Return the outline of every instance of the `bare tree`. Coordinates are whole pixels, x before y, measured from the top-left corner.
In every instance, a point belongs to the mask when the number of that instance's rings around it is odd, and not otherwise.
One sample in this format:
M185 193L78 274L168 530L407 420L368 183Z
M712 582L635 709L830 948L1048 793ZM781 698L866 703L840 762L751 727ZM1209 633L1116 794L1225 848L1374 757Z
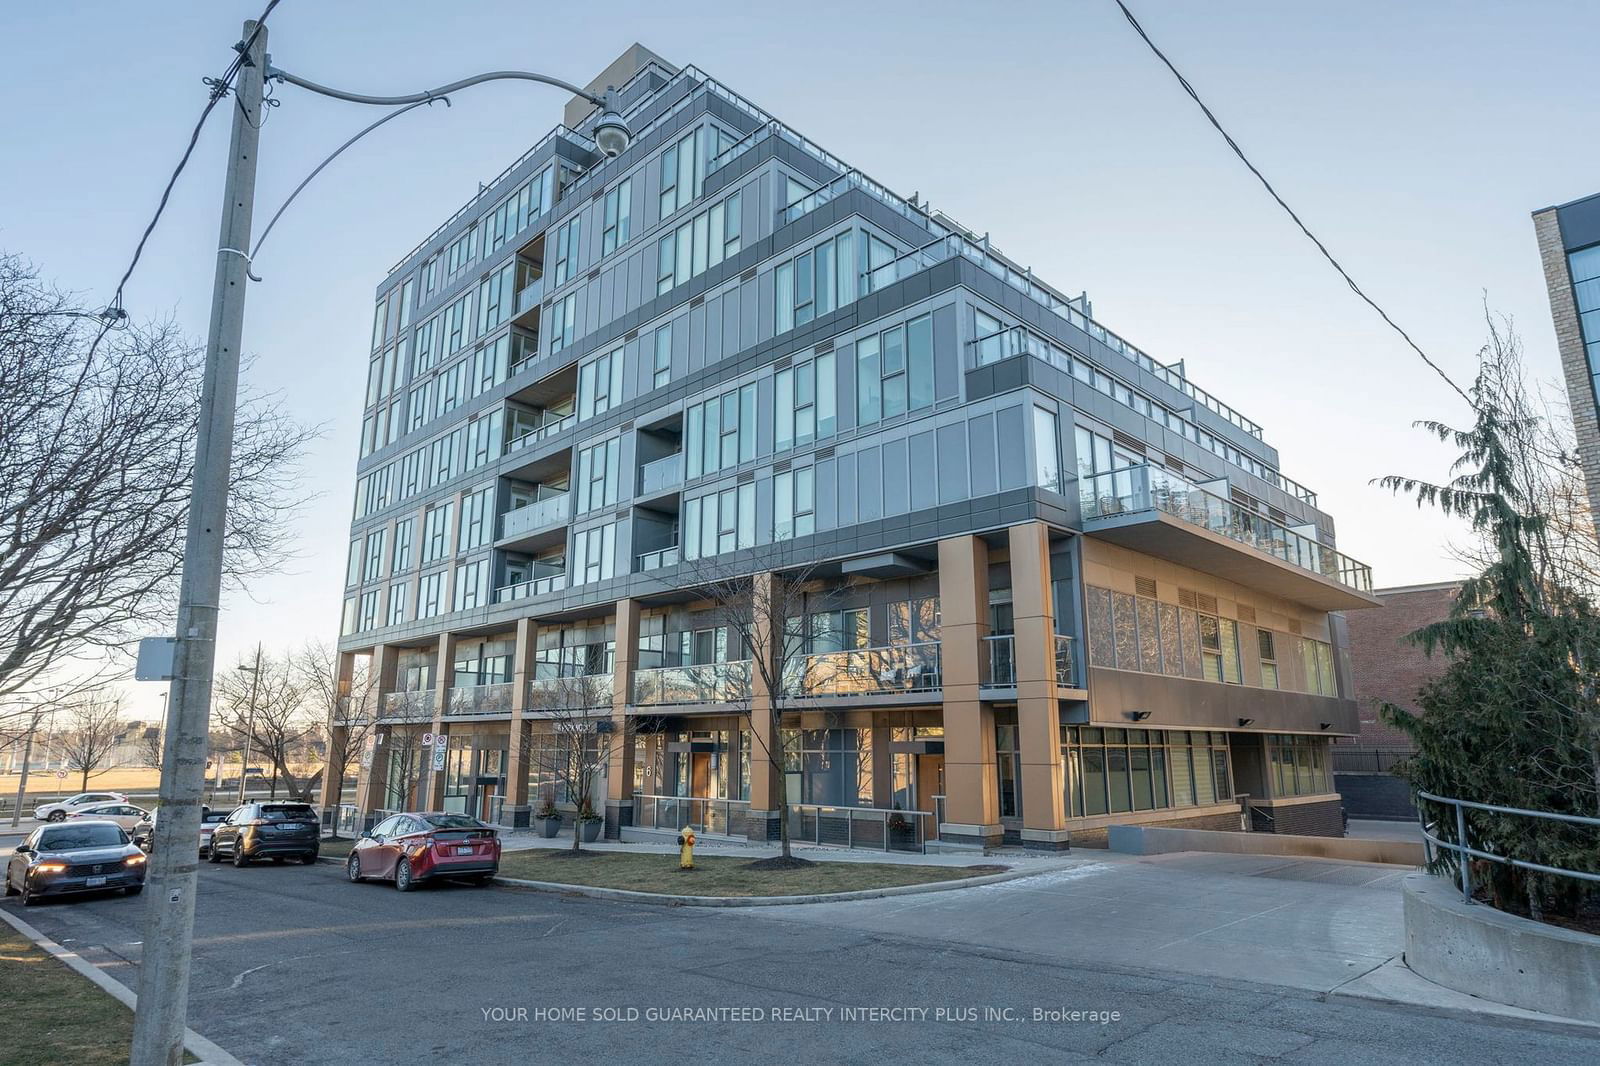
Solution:
M0 631L0 697L27 692L64 659L90 659L118 650L142 630L166 624L174 610L188 510L204 353L169 322L114 330L91 352L100 324L17 256L0 253L0 437ZM285 519L297 504L293 464L312 432L286 418L275 404L257 397L242 401L234 440L226 558L231 577L268 570L285 556Z
M580 851L583 824L601 817L593 809L593 797L598 785L604 781L613 747L630 741L632 730L628 727L620 737L613 729L613 692L609 675L581 675L542 680L535 690L529 713L537 722L547 724L551 743L532 744L533 760L542 775L551 777L578 808L573 826L572 851ZM540 797L553 804L554 795Z
M215 682L215 715L219 723L247 742L253 757L268 761L274 770L274 797L277 779L282 778L291 799L306 801L309 797L294 766L306 740L316 731L317 717L308 710L300 679L287 658L263 657L256 677L238 669L218 673Z
M143 725L138 747L142 765L157 769L161 769L163 757L164 726L156 725Z
M378 695L376 678L371 672L369 659L358 659L349 682L342 677L340 654L335 647L323 642L311 642L290 657L309 709L319 715L325 724L326 742L324 773L328 794L337 806L352 764L364 749L375 728ZM336 817L332 821L332 835L337 838L338 823Z
M120 721L120 699L102 694L85 698L74 703L68 710L68 727L61 740L67 768L81 773L80 791L87 790L89 777L107 767L122 728Z
M431 759L431 749L423 743L425 728L433 722L431 708L426 704L410 699L401 699L383 708L379 717L386 731L377 737L374 758L386 760L385 783L389 793L398 797L397 806L403 810L413 803L415 791L422 776L424 760Z
M791 560L790 542L780 542L765 551L760 563L772 569L762 570L745 558L718 556L689 563L691 585L711 605L711 619L727 629L729 648L739 647L749 655L748 672L742 676L715 677L708 681L716 690L707 693L707 702L718 702L751 722L752 758L766 761L779 789L780 865L797 865L809 862L792 855L781 720L789 698L828 680L820 675L835 668L829 662L807 663L809 615L834 609L840 603L842 590L835 582L820 580L816 562ZM767 707L761 707L757 692L768 693ZM769 745L762 734L775 738Z

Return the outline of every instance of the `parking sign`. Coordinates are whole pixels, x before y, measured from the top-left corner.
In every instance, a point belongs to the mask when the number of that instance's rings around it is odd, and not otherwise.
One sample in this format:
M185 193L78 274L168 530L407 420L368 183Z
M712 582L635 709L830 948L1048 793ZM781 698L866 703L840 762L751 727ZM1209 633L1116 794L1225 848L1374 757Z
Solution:
M424 747L432 746L434 739L434 735L431 731L423 733L422 738L422 743Z

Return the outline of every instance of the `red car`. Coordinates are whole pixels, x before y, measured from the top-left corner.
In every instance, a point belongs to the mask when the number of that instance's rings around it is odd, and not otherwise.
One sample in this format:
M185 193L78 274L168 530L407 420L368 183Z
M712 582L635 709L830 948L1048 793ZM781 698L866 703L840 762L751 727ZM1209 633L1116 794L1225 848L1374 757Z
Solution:
M392 880L399 891L407 891L429 879L465 877L480 885L488 884L497 871L502 849L496 830L466 815L437 812L396 814L384 820L356 842L347 860L347 876L353 884L369 878Z

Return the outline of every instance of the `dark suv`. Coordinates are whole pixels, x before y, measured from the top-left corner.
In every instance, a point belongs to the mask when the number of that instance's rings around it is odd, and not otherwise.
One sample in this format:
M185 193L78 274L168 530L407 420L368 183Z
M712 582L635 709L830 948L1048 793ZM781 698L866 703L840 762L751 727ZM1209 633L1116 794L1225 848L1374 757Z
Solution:
M254 859L265 858L282 859L296 856L307 865L316 862L320 840L320 823L316 810L307 803L266 801L246 804L233 811L224 822L216 827L211 837L208 858L214 864L230 857L236 867L242 867Z

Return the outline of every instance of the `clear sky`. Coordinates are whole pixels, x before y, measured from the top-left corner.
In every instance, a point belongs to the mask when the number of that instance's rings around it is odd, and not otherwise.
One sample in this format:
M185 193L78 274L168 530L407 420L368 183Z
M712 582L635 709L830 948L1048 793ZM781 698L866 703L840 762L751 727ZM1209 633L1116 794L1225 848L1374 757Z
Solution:
M1347 553L1372 564L1380 586L1451 578L1450 525L1370 484L1384 473L1442 474L1445 457L1409 424L1419 417L1461 418L1461 403L1347 289L1269 200L1107 0L748 3L317 2L284 0L270 21L273 61L314 80L375 94L414 91L487 69L532 68L583 84L635 39L677 64L694 63L903 195L919 193L1066 293L1087 289L1101 321L1265 426L1287 475L1317 491ZM1560 372L1529 212L1600 190L1600 83L1593 76L1600 7L1582 2L1482 3L1358 0L1318 5L1246 0L1135 0L1133 9L1259 165L1369 291L1463 383L1484 338L1483 302L1517 320L1535 377L1557 384ZM299 522L300 558L227 603L220 644L224 664L261 640L270 647L336 636L373 291L396 260L558 121L567 97L546 87L504 82L459 93L451 109L422 109L390 124L337 161L286 214L257 263L244 332L255 387L279 392L299 418L328 427L307 463L307 486L321 495ZM260 0L206 2L7 4L0 12L0 241L94 303L107 299L205 98L201 76L218 74ZM219 108L126 295L134 316L173 314L198 337L206 328L228 122ZM321 157L377 113L282 87L262 135L257 226ZM162 685L129 685L129 714L156 714Z

